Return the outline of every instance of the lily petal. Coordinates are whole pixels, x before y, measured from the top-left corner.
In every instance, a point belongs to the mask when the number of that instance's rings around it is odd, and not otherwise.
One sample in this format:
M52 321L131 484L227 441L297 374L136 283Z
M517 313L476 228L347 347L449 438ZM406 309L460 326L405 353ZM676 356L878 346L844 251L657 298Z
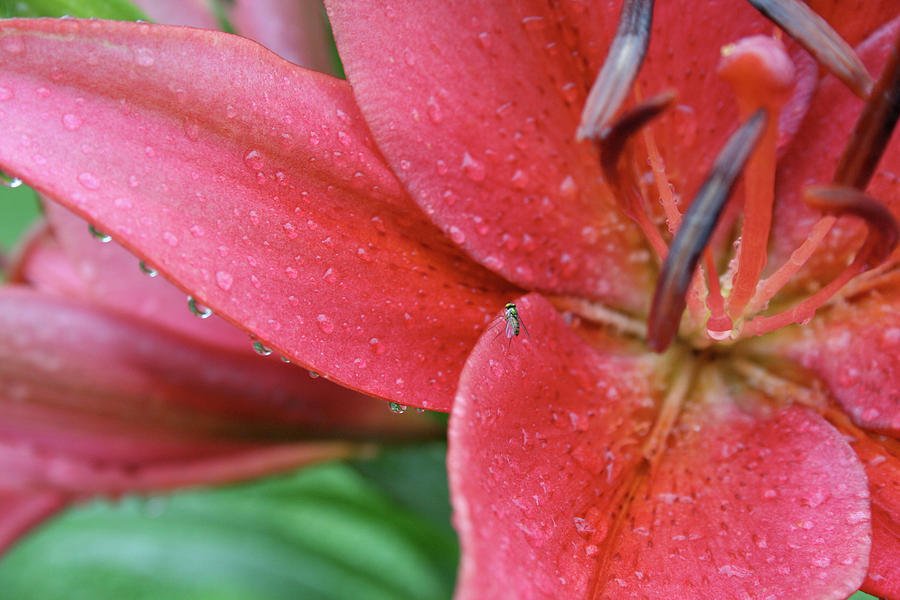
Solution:
M459 572L456 597L460 600L479 598L586 598L600 545L609 528L608 515L615 510L617 488L642 459L640 441L650 428L657 383L652 367L654 359L620 341L604 338L605 349L597 351L579 338L564 322L544 298L533 293L515 303L532 336L525 340L514 339L508 350L506 340L489 332L481 338L465 367L450 422L448 466L456 527L461 537L463 554Z
M571 56L591 43L606 47L615 27L615 16L605 20L601 9L581 7L587 13L572 20L577 7L553 9L540 2L500 3L429 3L427 10L418 4L386 6L373 0L359 3L327 3L340 54L355 95L378 144L396 174L434 222L475 259L515 283L530 288L597 298L637 312L646 310L646 291L651 285L652 265L640 250L644 245L636 225L619 210L608 188L597 183L601 178L599 162L591 143L574 141L580 113L596 72ZM579 39L578 26L603 34L596 39Z
M85 287L86 299L92 303L120 313L134 316L143 320L153 322L176 333L192 337L218 347L235 351L247 351L251 346L245 332L215 315L207 319L198 319L188 310L184 293L160 277L151 277L142 272L134 255L115 243L101 243L89 234L86 222L55 202L46 202L45 213L56 239Z
M734 403L717 401L694 407L686 416L657 473L640 484L625 520L629 528L614 547L619 559L612 559L604 598L689 597L699 593L718 598L743 596L843 600L857 590L866 573L871 540L867 482L861 465L838 431L810 410L792 407L767 418L744 413Z
M659 364L630 351L624 343L601 339L593 349L569 330L540 297L531 296L516 302L533 335L528 344L514 340L509 354L503 355L503 345L486 334L474 350L463 374L451 421L449 465L456 523L464 547L457 598L692 598L700 591L714 597L739 597L745 591L761 596L844 599L859 587L865 575L870 545L869 498L864 470L846 442L834 428L808 409L793 408L769 414L745 413L733 398L717 397L705 403L692 398L656 470L642 463L641 442L651 423Z
M245 440L334 435L374 436L433 430L433 426L412 416L398 418L377 400L308 376L304 370L251 353L232 353L170 333L153 326L68 299L52 297L17 286L0 287L0 401L14 408L16 404L30 403L116 417L125 421L189 432L200 437ZM11 407L7 412L11 419L17 414Z
M900 302L900 289L882 290L864 298L834 306L806 326L783 331L776 336L759 340L755 350L773 356L788 357L818 375L854 423L862 427L895 435L900 434L900 373L897 368L897 357L900 352L900 318L896 308Z
M900 459L870 438L855 440L853 447L865 467L872 496L872 548L868 576L862 586L862 590L877 597L894 600L900 597Z
M421 216L370 143L346 83L290 65L251 41L221 33L144 24L67 20L4 21L0 35L4 56L0 76L6 132L0 141L0 167L70 207L144 259L215 312L249 330L271 348L350 387L410 405L448 410L460 365L489 316L509 299L512 288L465 258Z
M27 531L48 517L54 514L63 508L67 502L65 495L55 491L33 491L21 493L0 492L0 554L4 551L17 539Z

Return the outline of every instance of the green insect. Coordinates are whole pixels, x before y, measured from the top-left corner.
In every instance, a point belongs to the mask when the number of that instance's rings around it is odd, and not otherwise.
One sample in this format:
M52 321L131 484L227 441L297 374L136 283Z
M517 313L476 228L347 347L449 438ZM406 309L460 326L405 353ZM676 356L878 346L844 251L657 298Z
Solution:
M505 305L503 314L496 319L496 325L501 325L505 322L505 330L506 336L510 341L514 336L518 336L523 329L525 333L530 339L530 334L518 311L517 307L515 303L510 302ZM502 327L497 333L495 338L499 336L504 330Z

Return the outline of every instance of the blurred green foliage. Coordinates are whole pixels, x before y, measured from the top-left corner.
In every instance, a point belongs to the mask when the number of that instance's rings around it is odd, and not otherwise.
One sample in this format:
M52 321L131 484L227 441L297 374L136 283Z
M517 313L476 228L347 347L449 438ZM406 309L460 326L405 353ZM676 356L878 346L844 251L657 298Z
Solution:
M0 0L0 17L58 17L67 15L74 17L110 19L131 21L140 20L147 20L147 16L130 2L125 0Z
M25 230L39 215L40 209L35 192L26 186L22 185L13 189L0 185L0 249L7 252L12 248Z
M168 598L214 600L285 600L292 599L443 600L452 596L458 550L449 522L435 520L435 509L422 503L422 498L433 498L443 511L447 504L443 457L446 447L438 444L389 451L369 461L320 465L250 484L146 498L129 497L118 502L97 501L66 512L14 547L0 563L0 587L4 600L131 600ZM420 483L402 491L395 485L398 478Z

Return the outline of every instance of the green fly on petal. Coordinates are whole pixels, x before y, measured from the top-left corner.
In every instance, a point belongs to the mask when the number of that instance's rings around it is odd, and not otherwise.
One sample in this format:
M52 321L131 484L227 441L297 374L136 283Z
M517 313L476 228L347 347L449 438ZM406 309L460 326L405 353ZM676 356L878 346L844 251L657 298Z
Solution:
M503 314L496 318L492 327L493 328L505 323L505 333L508 340L518 336L523 330L530 339L530 334L518 311L516 304L512 302L508 302L504 307ZM504 330L504 329L500 329L495 336L495 340Z

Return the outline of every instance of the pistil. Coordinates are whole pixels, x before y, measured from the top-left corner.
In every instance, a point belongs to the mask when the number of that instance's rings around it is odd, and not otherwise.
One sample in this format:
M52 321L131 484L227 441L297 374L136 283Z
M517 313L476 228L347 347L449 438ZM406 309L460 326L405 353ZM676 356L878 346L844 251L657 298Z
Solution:
M744 121L755 111L762 108L767 111L769 118L764 132L749 162L744 176L745 186L744 218L737 260L738 264L727 306L728 315L737 320L753 295L765 264L774 197L776 150L778 131L778 115L793 86L794 70L792 63L781 43L765 36L755 36L740 41L723 49L719 72L732 86L736 94L741 117Z
M839 159L834 178L835 186L850 186L860 191L867 186L872 177L900 116L900 37L895 42L885 67ZM860 266L861 249L853 263L839 276L823 289L794 308L775 317L755 319L741 332L742 336L758 335L785 325L811 318L817 308L826 302L852 278L867 268L877 266L872 255L864 257L864 266ZM748 308L751 313L763 310L769 301L806 262L821 243L838 218L831 214L823 217L813 228L807 239L773 275L759 284L756 294ZM888 241L898 224L887 209L875 212L865 207L858 207L859 216L867 220L871 234L872 229L879 230L882 238ZM856 197L868 205L876 201L861 194ZM851 209L835 210L833 206L828 212L838 213L847 212L856 214ZM886 259L891 252L887 252L880 260ZM843 191L845 199L850 193ZM811 197L815 201L815 191Z

